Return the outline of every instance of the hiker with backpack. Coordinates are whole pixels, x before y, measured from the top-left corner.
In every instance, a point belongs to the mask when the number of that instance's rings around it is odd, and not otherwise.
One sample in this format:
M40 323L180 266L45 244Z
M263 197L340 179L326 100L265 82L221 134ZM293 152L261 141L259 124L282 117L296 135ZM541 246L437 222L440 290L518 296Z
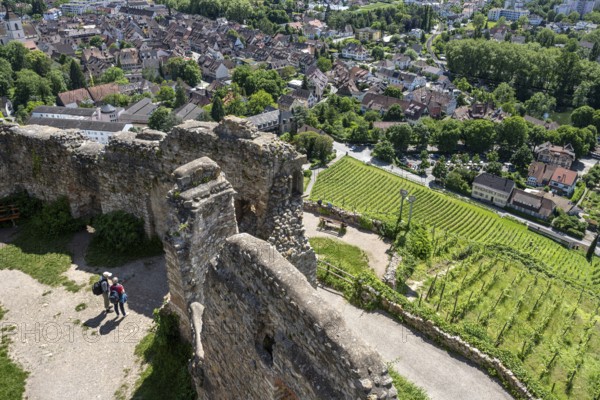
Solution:
M112 277L112 273L106 271L102 275L100 280L93 285L92 290L95 295L102 295L104 302L104 306L106 313L112 312L112 310L109 299L109 291L110 287L108 279Z
M127 315L124 308L124 304L127 300L127 295L123 286L119 282L118 278L114 277L112 280L113 284L110 288L110 293L109 297L110 301L114 304L114 307L117 317L119 316L119 307L124 317Z

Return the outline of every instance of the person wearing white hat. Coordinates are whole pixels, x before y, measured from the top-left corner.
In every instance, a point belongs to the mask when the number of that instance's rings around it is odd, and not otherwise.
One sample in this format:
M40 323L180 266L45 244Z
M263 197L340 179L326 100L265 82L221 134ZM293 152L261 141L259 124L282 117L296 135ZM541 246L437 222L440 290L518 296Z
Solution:
M104 306L105 310L107 313L111 313L113 311L109 300L109 294L110 286L108 280L112 277L112 273L105 271L102 275L101 282L102 294L104 301Z

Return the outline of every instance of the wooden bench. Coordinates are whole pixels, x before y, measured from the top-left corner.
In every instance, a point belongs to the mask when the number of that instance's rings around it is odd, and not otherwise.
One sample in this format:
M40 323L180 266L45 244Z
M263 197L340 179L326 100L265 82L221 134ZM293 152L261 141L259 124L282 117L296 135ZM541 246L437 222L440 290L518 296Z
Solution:
M20 213L17 207L13 205L0 205L0 222L11 221L14 227L17 224L14 222L20 218Z
M347 227L346 223L329 219L328 218L320 217L319 220L319 228L320 228L324 230L334 230L340 233Z

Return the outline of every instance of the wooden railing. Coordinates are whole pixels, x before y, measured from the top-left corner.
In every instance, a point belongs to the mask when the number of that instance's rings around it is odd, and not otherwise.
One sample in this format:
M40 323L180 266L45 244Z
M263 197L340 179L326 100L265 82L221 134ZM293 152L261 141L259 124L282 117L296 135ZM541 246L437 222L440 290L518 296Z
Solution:
M329 263L322 260L318 260L317 265L317 269L321 269L334 276L350 284L354 284L356 280L355 276Z

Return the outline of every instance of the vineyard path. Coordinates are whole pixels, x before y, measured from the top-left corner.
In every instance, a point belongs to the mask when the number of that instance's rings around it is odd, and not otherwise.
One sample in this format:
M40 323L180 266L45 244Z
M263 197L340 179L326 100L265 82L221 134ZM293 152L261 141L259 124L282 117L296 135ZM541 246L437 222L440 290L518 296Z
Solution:
M503 400L512 398L500 384L467 360L435 345L418 332L405 326L381 312L369 312L352 306L338 293L328 288L318 287L319 295L342 315L346 323L354 332L379 353L385 362L390 362L396 371L413 383L423 388L432 400L452 400L456 399L467 400Z

